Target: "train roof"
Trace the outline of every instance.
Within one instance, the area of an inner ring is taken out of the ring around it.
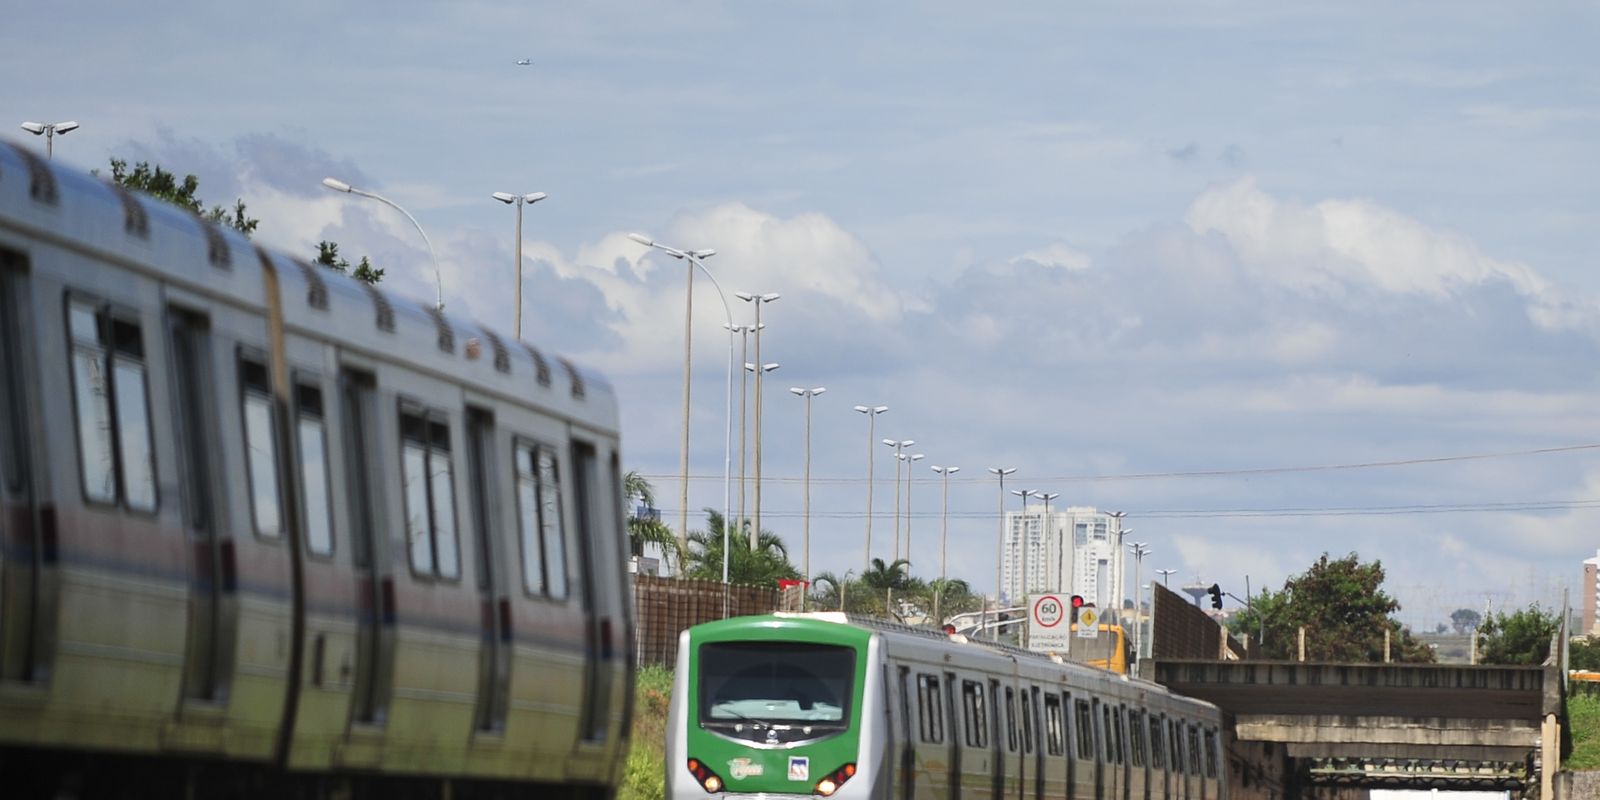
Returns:
[[[0,139],[0,237],[12,231],[137,271],[211,301],[229,303],[260,311],[265,309],[264,264],[269,262],[280,276],[286,326],[296,334],[335,339],[341,347],[378,360],[398,360],[413,368],[434,372],[474,389],[552,411],[614,436],[620,426],[614,389],[601,375],[501,332],[435,308],[433,303],[403,298],[339,272],[257,245],[238,231],[211,223],[186,209],[129,190],[59,162],[45,161],[24,147]]]

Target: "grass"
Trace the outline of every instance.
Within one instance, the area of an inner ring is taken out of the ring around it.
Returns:
[[[673,676],[671,671],[662,666],[647,666],[638,671],[635,688],[636,700],[631,732],[630,748],[625,764],[623,781],[617,800],[665,800],[664,771],[666,727]]]
[[[1572,751],[1562,767],[1568,770],[1600,770],[1600,694],[1574,692],[1567,697],[1567,710],[1573,747]]]

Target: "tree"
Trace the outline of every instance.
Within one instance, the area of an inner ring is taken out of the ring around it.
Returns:
[[[1481,614],[1469,608],[1460,608],[1451,613],[1450,619],[1455,633],[1460,634],[1468,633],[1477,629],[1481,621]]]
[[[674,563],[682,567],[683,555],[680,551],[677,538],[670,528],[655,517],[643,515],[630,515],[626,521],[631,550],[633,556],[641,556],[646,544],[654,544],[662,551],[663,559],[669,566]],[[654,505],[653,485],[635,471],[629,471],[623,478],[625,504],[631,508],[640,504],[649,507]],[[330,251],[336,254],[337,247],[333,245]]]
[[[1414,639],[1393,615],[1401,605],[1380,589],[1385,575],[1380,561],[1363,564],[1355,552],[1335,561],[1325,553],[1305,573],[1289,578],[1280,592],[1267,591],[1251,599],[1250,608],[1233,616],[1228,623],[1231,631],[1256,636],[1263,627],[1265,632],[1260,643],[1267,658],[1288,659],[1297,657],[1297,629],[1305,626],[1307,657],[1316,660],[1358,662],[1382,660],[1385,629],[1391,633],[1391,655],[1396,661],[1433,662],[1432,649]]]
[[[1552,611],[1546,611],[1535,603],[1527,608],[1510,613],[1490,613],[1478,628],[1483,637],[1479,645],[1479,662],[1485,664],[1520,665],[1535,665],[1543,663],[1549,656],[1552,638],[1559,628],[1559,615]]]
[[[730,532],[728,556],[729,582],[734,583],[772,586],[780,579],[799,579],[799,571],[788,561],[786,548],[780,537],[770,531],[762,530],[753,549],[749,539],[749,520],[745,520],[740,530]],[[688,578],[721,580],[723,567],[723,541],[724,517],[713,509],[707,508],[707,529],[690,531],[683,573]]]
[[[337,243],[324,240],[318,243],[318,254],[313,262],[342,273],[348,272],[350,265],[348,261],[339,255]],[[386,270],[373,267],[367,257],[363,256],[360,262],[350,274],[357,279],[370,284],[378,284],[383,278]]]
[[[248,217],[244,201],[238,198],[231,212],[222,206],[215,206],[208,212],[204,210],[204,203],[197,197],[198,179],[194,174],[187,174],[180,183],[175,176],[158,165],[153,166],[146,162],[139,162],[129,171],[126,160],[113,157],[110,161],[112,182],[127,189],[141,192],[187,209],[211,222],[231,227],[248,237],[256,230],[259,220]]]
[[[951,578],[943,579],[936,578],[927,582],[925,592],[918,602],[932,613],[934,597],[938,597],[937,609],[940,616],[946,618],[957,614],[980,610],[983,600],[972,592],[969,584],[965,580]],[[943,619],[934,620],[935,624],[942,624]]]
[[[1577,670],[1600,671],[1600,640],[1593,637],[1587,637],[1582,639],[1574,638],[1569,645],[1569,668]]]

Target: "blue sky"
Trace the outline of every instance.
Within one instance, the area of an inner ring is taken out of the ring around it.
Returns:
[[[668,520],[676,516],[683,268],[626,240],[629,230],[720,254],[707,262],[726,289],[783,293],[767,311],[763,359],[784,364],[767,386],[764,522],[800,550],[802,410],[789,385],[828,386],[813,408],[813,565],[839,573],[861,562],[867,431],[853,404],[888,404],[878,436],[916,439],[925,454],[913,492],[915,572],[937,573],[938,489],[926,464],[962,466],[951,486],[950,571],[984,589],[992,583],[996,492],[985,466],[1018,466],[1015,486],[1061,493],[1060,503],[1127,510],[1134,536],[1156,549],[1146,564],[1228,587],[1277,585],[1325,551],[1382,559],[1409,621],[1429,627],[1456,607],[1557,602],[1599,544],[1600,450],[1575,448],[1600,442],[1600,276],[1591,263],[1600,219],[1600,65],[1592,55],[1600,12],[1582,3],[1165,3],[942,3],[277,3],[264,18],[258,5],[52,3],[10,9],[0,40],[14,67],[0,100],[13,122],[77,119],[83,127],[56,142],[57,158],[91,169],[115,155],[197,174],[208,202],[245,198],[267,244],[308,255],[324,237],[387,268],[391,290],[425,300],[433,294],[427,255],[407,221],[385,208],[321,189],[329,174],[394,199],[419,219],[439,251],[449,309],[510,327],[513,213],[489,193],[549,192],[525,217],[528,337],[608,372],[622,395],[627,466],[655,477]],[[701,280],[696,291],[691,509],[722,505],[725,340],[717,296]],[[884,556],[893,512],[893,462],[878,447],[875,540]],[[1395,462],[1353,469],[1281,469]]]

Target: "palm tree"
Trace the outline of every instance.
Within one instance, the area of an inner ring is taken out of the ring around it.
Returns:
[[[670,567],[674,563],[682,567],[683,557],[677,539],[669,527],[654,516],[628,514],[627,527],[632,556],[642,556],[645,545],[653,544],[660,548],[665,563]],[[623,478],[623,484],[626,507],[632,508],[638,505],[652,508],[654,499],[653,488],[649,481],[635,471],[628,471]]]
[[[945,618],[960,613],[979,610],[982,600],[973,594],[968,583],[960,579],[948,579],[935,579],[927,583],[923,601],[930,607],[937,609],[938,616]],[[943,619],[939,619],[934,622],[942,624]]]
[[[758,585],[771,585],[781,579],[799,579],[799,571],[788,561],[786,548],[780,537],[769,531],[760,531],[754,550],[749,546],[749,520],[744,520],[739,532],[729,536],[728,578],[730,583]],[[723,573],[724,517],[713,509],[707,508],[707,530],[691,531],[688,537],[689,549],[686,555],[684,574],[691,578],[721,580]]]

